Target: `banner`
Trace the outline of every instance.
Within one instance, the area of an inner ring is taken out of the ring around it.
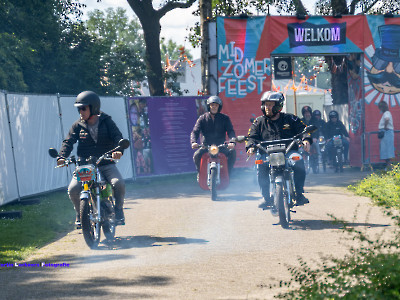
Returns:
[[[144,176],[170,174],[175,174],[195,171],[195,167],[193,161],[193,156],[194,150],[191,149],[190,140],[190,134],[197,119],[198,113],[203,111],[203,107],[197,108],[199,98],[201,101],[204,97],[137,97],[128,99],[129,117],[133,147],[131,147],[136,169],[136,176]]]
[[[228,114],[231,119],[234,129],[237,135],[247,135],[250,126],[252,122],[257,116],[261,114],[260,107],[260,98],[262,93],[271,88],[271,68],[269,43],[267,41],[267,23],[265,17],[253,17],[245,19],[217,17],[217,44],[218,66],[218,83],[219,95],[223,102],[223,106],[222,113]],[[245,151],[244,144],[237,144],[237,159],[234,167],[239,167],[250,166],[253,162],[246,162],[247,156]]]
[[[286,77],[285,66],[290,64],[281,61],[283,57],[314,55],[318,56],[335,55],[346,56],[337,71],[347,73],[349,101],[350,165],[359,165],[370,162],[382,162],[379,157],[379,142],[376,136],[381,115],[377,106],[380,101],[386,101],[393,116],[395,131],[400,129],[400,47],[400,18],[396,16],[392,18],[385,18],[381,15],[356,15],[343,17],[321,16],[313,16],[300,20],[293,16],[261,16],[244,18],[234,17],[217,17],[218,90],[224,104],[223,112],[230,116],[237,135],[245,135],[250,125],[250,120],[261,114],[260,107],[260,97],[263,92],[272,89],[280,89],[272,84],[271,71],[271,64],[273,60],[275,80]],[[243,146],[238,155],[236,166],[245,166],[246,157]],[[399,134],[395,132],[395,146],[399,150],[400,144]],[[281,90],[285,94],[287,90]]]

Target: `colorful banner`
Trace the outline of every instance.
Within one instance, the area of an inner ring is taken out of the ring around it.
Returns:
[[[400,129],[399,107],[400,101],[400,17],[388,18],[375,15],[357,15],[340,17],[314,16],[301,20],[291,16],[268,16],[243,18],[233,17],[217,17],[218,88],[220,96],[224,102],[223,112],[229,115],[238,135],[246,134],[250,125],[249,120],[261,114],[260,107],[260,97],[263,92],[271,89],[271,63],[274,57],[301,55],[346,55],[345,66],[348,80],[349,104],[350,161],[352,165],[359,165],[370,162],[379,162],[379,142],[375,136],[381,116],[377,106],[380,101],[387,101],[393,116],[395,131]],[[238,157],[237,166],[245,166],[246,155],[242,150]],[[399,150],[400,138],[395,134],[395,145]]]
[[[204,107],[198,104],[205,101],[203,97],[138,97],[129,99],[128,100],[129,115],[131,128],[131,135],[133,143],[132,152],[134,158],[136,170],[136,176],[144,176],[168,174],[175,174],[195,171],[195,167],[193,161],[193,156],[194,150],[191,149],[190,140],[190,134],[197,119],[199,113],[204,113]]]

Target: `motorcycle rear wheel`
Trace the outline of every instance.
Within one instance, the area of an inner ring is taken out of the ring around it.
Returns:
[[[80,205],[80,211],[82,231],[86,244],[92,249],[96,249],[100,241],[100,237],[101,233],[100,228],[100,223],[96,221],[96,215],[97,209],[96,209],[93,197],[92,200],[90,199],[81,200]]]
[[[102,202],[103,221],[103,225],[102,226],[103,232],[107,240],[111,241],[114,240],[116,228],[115,214],[114,207],[113,202],[114,204],[112,197],[110,197],[104,201],[108,201],[108,208],[106,202]]]
[[[211,198],[213,201],[217,200],[217,182],[216,184],[217,178],[217,170],[216,168],[212,168],[210,171],[210,179],[211,183],[210,187],[211,193]]]

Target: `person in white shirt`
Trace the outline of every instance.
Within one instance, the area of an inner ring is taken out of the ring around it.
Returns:
[[[380,139],[380,159],[385,160],[386,164],[386,169],[390,169],[389,168],[391,164],[391,159],[395,157],[394,146],[394,133],[393,120],[392,115],[389,110],[388,105],[384,100],[378,103],[378,107],[383,114],[380,120],[379,125],[379,131],[384,133],[383,138]]]

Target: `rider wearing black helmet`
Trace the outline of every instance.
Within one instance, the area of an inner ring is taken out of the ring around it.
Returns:
[[[320,110],[314,110],[312,114],[311,124],[312,124],[318,127],[318,130],[314,133],[316,133],[316,136],[325,136],[325,130],[326,122],[322,119],[322,115]]]
[[[304,121],[302,122],[307,125],[307,126],[311,124],[310,121],[311,123],[312,116],[312,112],[313,112],[311,107],[309,106],[304,106],[301,111],[302,113],[303,118],[300,120]]]
[[[106,152],[118,146],[118,142],[123,138],[121,133],[117,126],[110,116],[100,111],[100,99],[98,95],[91,91],[84,91],[77,96],[74,106],[77,108],[81,118],[74,122],[66,138],[63,142],[59,154],[60,156],[57,161],[57,165],[62,165],[73,149],[73,145],[78,141],[77,151],[78,159],[85,159],[91,156],[99,157]],[[117,221],[120,225],[124,224],[123,204],[125,195],[125,183],[114,162],[105,160],[99,166],[100,171],[107,181],[112,185],[116,202],[115,212]],[[80,216],[79,211],[81,186],[74,175],[68,188],[68,193],[76,212],[76,226],[80,228]],[[120,159],[123,154],[121,150],[112,153],[112,159]]]
[[[327,140],[326,148],[329,156],[331,159],[333,155],[333,143],[332,139],[334,135],[340,135],[344,138],[342,140],[344,149],[344,153],[345,161],[348,161],[348,157],[349,141],[350,141],[348,132],[345,126],[339,119],[339,115],[337,111],[333,110],[328,113],[329,120],[326,124],[325,129],[325,137]]]
[[[200,146],[197,142],[201,133],[203,137],[202,144],[207,146],[212,145],[219,145],[225,142],[227,134],[231,141],[228,145],[228,149],[222,148],[220,151],[226,155],[228,160],[228,168],[230,172],[236,160],[235,143],[231,140],[236,137],[236,135],[229,117],[225,114],[221,113],[223,106],[222,100],[217,96],[212,96],[208,98],[206,103],[208,112],[205,113],[198,118],[191,133],[190,138],[192,149],[196,149]],[[201,156],[208,150],[200,147],[194,154],[193,159],[198,173],[199,172]]]
[[[295,115],[281,112],[285,98],[281,92],[273,92],[269,91],[264,93],[261,98],[261,110],[263,115],[256,118],[249,130],[248,139],[246,146],[248,155],[253,155],[255,150],[254,146],[257,141],[270,141],[280,139],[291,138],[297,134],[301,133],[305,129],[306,125]],[[294,176],[296,192],[296,201],[298,205],[302,205],[308,203],[308,199],[304,197],[304,185],[306,174],[303,160],[298,160],[294,166]],[[273,205],[269,195],[269,170],[267,164],[261,164],[258,169],[258,180],[264,200],[259,206],[261,208],[266,208]],[[303,139],[304,150],[309,151],[312,141],[309,135]],[[296,144],[292,149],[296,151]],[[265,153],[259,153],[265,157]]]

